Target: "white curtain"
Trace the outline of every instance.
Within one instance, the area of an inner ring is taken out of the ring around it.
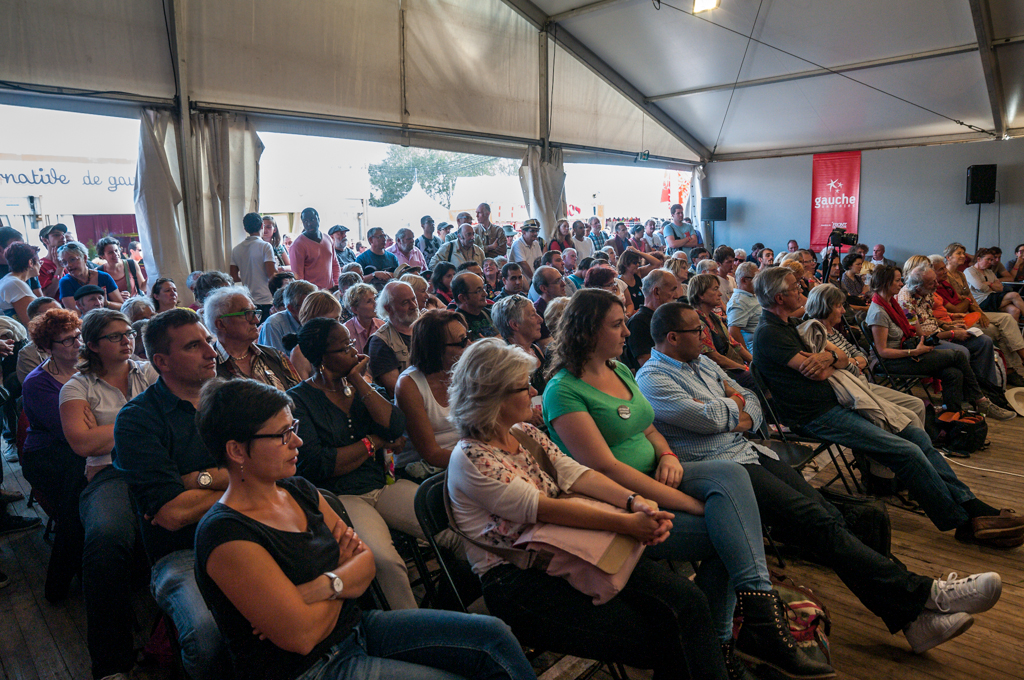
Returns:
[[[690,199],[685,214],[691,218],[695,227],[701,234],[705,247],[712,251],[714,247],[713,243],[714,235],[705,233],[705,226],[701,221],[701,199],[707,197],[708,190],[705,171],[699,166],[694,166],[691,177],[691,184]]]
[[[564,193],[565,174],[563,164],[562,150],[558,148],[550,148],[550,160],[544,162],[542,148],[538,146],[530,146],[524,157],[518,173],[525,203],[531,217],[539,220],[541,225],[541,235],[547,242],[554,236],[557,219],[566,217],[566,205]]]
[[[259,190],[259,160],[264,148],[255,130],[246,117],[229,114],[192,114],[192,124],[197,196],[187,197],[193,204],[196,223],[191,225],[192,262],[195,269],[204,271],[213,270],[228,271],[231,249],[246,237],[241,220],[246,213],[257,211]]]
[[[190,268],[182,239],[184,219],[176,138],[173,113],[165,110],[144,110],[141,118],[139,152],[134,196],[136,220],[150,283],[160,277],[169,277],[177,283],[181,304],[191,304],[191,294],[184,284]]]

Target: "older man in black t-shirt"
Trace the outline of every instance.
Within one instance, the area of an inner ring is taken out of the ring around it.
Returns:
[[[898,433],[887,432],[855,411],[840,405],[828,379],[834,371],[845,367],[849,360],[842,350],[828,342],[822,352],[810,353],[804,347],[793,316],[805,301],[795,276],[786,268],[773,268],[760,273],[755,280],[755,292],[764,310],[753,340],[753,362],[772,393],[780,419],[790,427],[838,444],[867,451],[873,458],[893,471],[898,479],[907,487],[940,531],[956,529],[956,539],[968,542],[981,542],[998,547],[1015,547],[1024,541],[1024,521],[1011,513],[994,508],[977,499],[965,483],[959,480],[943,457],[934,449],[928,435],[922,430],[910,424]]]
[[[644,297],[644,305],[626,322],[629,333],[623,357],[627,365],[635,372],[647,361],[655,344],[650,328],[651,321],[655,310],[663,304],[674,301],[683,295],[682,288],[674,274],[667,270],[655,269],[643,279],[642,290]]]

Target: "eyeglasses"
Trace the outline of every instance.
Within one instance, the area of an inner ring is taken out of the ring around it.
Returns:
[[[280,438],[281,443],[283,446],[287,446],[293,434],[296,434],[300,423],[299,419],[294,419],[291,425],[280,433],[266,434],[258,434],[252,435],[252,439],[262,439],[267,438],[271,439],[276,438]]]
[[[124,338],[133,339],[137,336],[137,332],[134,330],[128,330],[128,331],[100,336],[100,340],[106,340],[111,343],[120,343]],[[65,345],[70,347],[72,345]],[[80,333],[79,336],[74,337],[80,337]]]
[[[325,350],[324,354],[346,353],[352,348],[356,347],[355,341],[351,341],[343,347],[337,349],[329,350]]]
[[[260,320],[262,316],[262,311],[258,309],[247,309],[238,312],[223,314],[217,318],[240,317],[244,316],[246,321],[250,323],[254,323]]]
[[[521,392],[528,391],[531,389],[532,385],[528,384],[526,386],[518,388],[514,388],[510,390],[510,393],[517,393]]]
[[[692,333],[696,334],[701,332],[703,327],[699,326],[691,329],[673,329],[668,332],[681,333]]]
[[[446,347],[457,347],[466,348],[470,342],[468,335],[456,342],[450,342],[446,343]]]
[[[65,340],[53,341],[67,347],[71,347],[76,345],[80,343],[81,339],[81,332],[77,332],[73,336],[63,339]]]

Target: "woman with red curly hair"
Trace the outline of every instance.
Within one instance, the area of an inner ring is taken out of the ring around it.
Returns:
[[[78,497],[85,483],[85,459],[75,454],[64,436],[58,404],[60,390],[75,372],[81,344],[80,319],[74,312],[60,308],[54,308],[35,318],[29,324],[30,335],[36,347],[48,355],[47,359],[28,374],[23,382],[22,392],[25,412],[30,424],[21,458],[23,473],[38,494],[46,499],[57,522],[57,526],[45,586],[45,595],[50,602],[58,602],[67,596],[72,577],[80,569],[84,534],[79,514]]]

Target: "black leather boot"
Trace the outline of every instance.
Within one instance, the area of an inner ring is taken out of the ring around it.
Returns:
[[[728,674],[729,680],[756,680],[755,676],[750,673],[745,664],[735,653],[735,640],[731,640],[726,643],[721,643],[721,647]]]
[[[775,590],[769,592],[759,591],[737,591],[739,610],[743,619],[736,645],[736,654],[746,660],[766,665],[790,678],[807,679],[823,679],[834,678],[836,674],[833,668],[826,663],[815,660],[806,655],[791,635],[783,603]]]

